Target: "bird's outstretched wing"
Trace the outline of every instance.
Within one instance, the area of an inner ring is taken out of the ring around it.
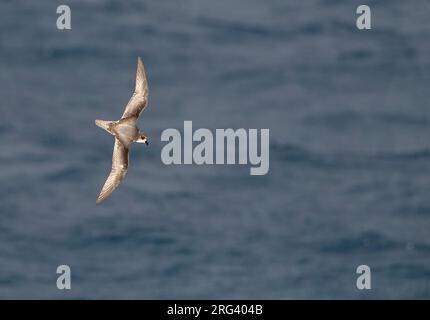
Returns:
[[[119,185],[125,176],[127,172],[128,168],[129,156],[129,151],[116,137],[114,147],[112,161],[112,168],[110,173],[97,199],[96,204],[99,204],[105,200]]]
[[[148,104],[148,83],[143,63],[140,57],[138,57],[138,62],[137,67],[136,78],[135,91],[129,101],[122,116],[122,119],[127,118],[133,116],[138,117]]]

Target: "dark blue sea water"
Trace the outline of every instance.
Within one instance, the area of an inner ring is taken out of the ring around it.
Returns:
[[[302,1],[271,0],[101,1],[4,1],[0,1],[0,298],[423,298],[430,298],[430,22],[430,3],[426,0],[402,1],[366,1],[372,7],[372,31],[357,31],[355,10],[361,1],[312,0]],[[194,128],[270,128],[270,170],[267,176],[250,176],[248,166],[165,166],[160,160],[161,132],[167,128],[182,128],[184,120],[192,120]],[[150,84],[150,103],[138,125],[149,134],[150,146],[136,145],[132,148],[129,173],[120,188],[102,205],[95,207],[95,200],[110,169],[113,139],[93,124],[96,118],[118,120],[133,90],[137,55],[144,59]],[[72,31],[56,30],[56,6],[66,2],[72,8]],[[72,267],[72,291],[59,291],[56,287],[56,267],[62,263]],[[356,268],[363,263],[372,269],[372,290],[356,290]]]

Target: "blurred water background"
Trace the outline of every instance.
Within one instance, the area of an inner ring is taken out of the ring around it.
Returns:
[[[357,7],[362,1],[328,0],[288,1],[284,0],[84,1],[0,1],[0,298],[275,298],[430,298],[430,107],[430,41],[430,3],[426,0],[402,1],[366,1],[372,10],[372,31],[358,31],[355,25]],[[161,133],[165,128],[182,128],[184,120],[192,120],[194,128],[270,128],[270,170],[267,176],[250,176],[248,166],[166,166],[160,161]],[[150,136],[150,147],[136,145],[132,148],[129,173],[121,187],[102,205],[95,207],[95,200],[110,169],[113,139],[94,125],[94,119],[118,119],[133,90],[137,55],[144,59],[150,84],[150,104],[138,124]],[[56,287],[56,267],[64,263],[72,268],[72,291],[59,291]],[[56,6],[65,3],[72,9],[72,31],[56,30]],[[357,265],[368,264],[372,271],[372,291],[360,291],[355,287]]]

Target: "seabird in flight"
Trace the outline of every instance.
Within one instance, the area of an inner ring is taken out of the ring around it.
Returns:
[[[112,160],[112,169],[95,203],[100,204],[117,188],[127,173],[129,161],[129,148],[132,142],[148,144],[148,138],[144,133],[140,132],[136,124],[139,117],[142,112],[146,107],[148,103],[148,84],[142,60],[138,57],[136,77],[135,91],[130,99],[120,120],[116,121],[95,120],[96,125],[107,131],[115,137]]]

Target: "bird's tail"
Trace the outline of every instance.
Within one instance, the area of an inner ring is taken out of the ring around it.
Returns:
[[[101,120],[97,119],[96,121],[95,119],[95,124],[99,127],[109,132],[110,134],[110,130],[112,122],[113,121],[109,121]]]

